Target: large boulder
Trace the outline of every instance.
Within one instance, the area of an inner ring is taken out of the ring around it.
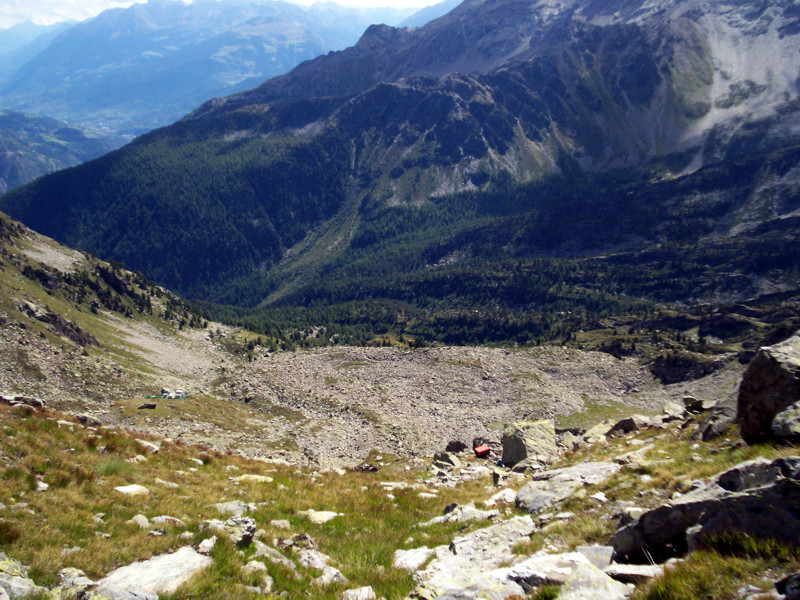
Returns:
[[[502,460],[505,465],[512,466],[525,462],[527,464],[532,465],[537,463],[546,464],[554,460],[558,455],[556,440],[555,423],[551,420],[544,420],[540,421],[522,421],[511,423],[504,429],[502,441]]]
[[[137,562],[114,571],[98,582],[99,588],[107,588],[131,591],[133,590],[153,594],[173,594],[181,585],[212,564],[213,560],[196,552],[189,546],[181,548],[174,553],[156,556],[146,561]]]
[[[760,442],[775,437],[772,425],[776,415],[785,411],[800,400],[800,335],[796,335],[779,344],[761,348],[743,376],[740,386],[737,407],[737,420],[740,424],[742,437],[748,443]],[[779,428],[778,432],[782,435],[783,429]]]
[[[522,596],[525,592],[521,586],[506,576],[499,577],[492,573],[502,565],[512,562],[515,558],[513,547],[528,539],[535,527],[530,515],[511,519],[455,538],[450,545],[438,546],[434,551],[435,558],[425,568],[414,575],[417,586],[409,597],[425,600],[440,598],[445,594],[454,594],[458,597],[470,597],[488,600],[501,600],[514,595]]]
[[[645,564],[652,561],[661,562],[669,558],[703,546],[710,536],[737,534],[775,539],[796,545],[800,539],[800,456],[773,460],[759,459],[742,463],[716,477],[712,482],[681,497],[675,501],[645,513],[635,521],[618,529],[611,541],[615,561]]]

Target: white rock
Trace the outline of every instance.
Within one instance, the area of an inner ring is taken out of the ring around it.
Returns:
[[[534,523],[530,516],[513,518],[459,537],[455,538],[450,545],[440,546],[435,549],[435,557],[424,570],[417,572],[415,576],[418,586],[412,593],[422,598],[434,598],[448,591],[455,593],[461,590],[483,600],[501,600],[513,595],[524,596],[525,592],[519,584],[509,580],[500,580],[490,575],[491,571],[516,559],[511,548],[527,539],[534,530]]]
[[[376,594],[371,586],[363,587],[344,591],[343,600],[376,600]]]
[[[181,548],[174,553],[157,556],[145,561],[137,562],[114,571],[98,582],[99,586],[129,590],[139,590],[150,593],[159,594],[172,594],[184,583],[213,563],[212,559],[197,553],[190,547],[186,546]]]
[[[485,502],[485,507],[493,507],[500,503],[509,504],[513,504],[516,498],[517,492],[509,487],[496,493]]]
[[[344,577],[340,571],[335,568],[327,565],[323,570],[323,574],[313,580],[313,584],[320,586],[328,586],[335,583],[347,583],[348,580]]]
[[[419,525],[421,527],[427,527],[436,524],[454,522],[466,522],[480,520],[492,520],[500,514],[497,510],[483,511],[476,508],[473,503],[465,505],[457,507],[447,514],[432,518],[432,519]]]
[[[159,452],[160,448],[159,444],[145,440],[141,439],[136,439],[136,441],[141,447],[149,452],[154,454]]]
[[[632,592],[633,586],[620,583],[614,580],[591,564],[577,566],[564,584],[558,596],[559,600],[585,600],[589,598],[596,598],[606,600],[625,600]]]
[[[248,506],[242,501],[237,500],[223,503],[219,503],[215,504],[215,507],[220,514],[229,514],[235,516],[242,516],[247,512]]]
[[[150,525],[149,521],[146,516],[141,514],[137,514],[127,522],[138,526],[143,529],[149,529]]]
[[[509,579],[518,583],[523,582],[528,586],[555,585],[561,585],[567,581],[577,566],[582,565],[591,565],[590,561],[581,553],[573,552],[558,554],[550,554],[543,552],[538,552],[521,563],[510,568],[497,570],[492,574],[500,579]]]
[[[239,483],[270,483],[275,480],[271,477],[262,475],[254,474],[244,474],[239,476],[228,478],[232,481]]]
[[[291,524],[286,520],[271,520],[270,525],[278,529],[289,529],[291,528]]]
[[[424,546],[423,547],[407,550],[397,550],[394,555],[393,563],[393,567],[397,569],[403,569],[411,572],[415,572],[420,569],[425,562],[434,554],[434,550]]]
[[[120,493],[127,495],[142,495],[149,494],[149,490],[143,486],[136,484],[132,484],[127,486],[119,486],[114,488],[114,490]]]
[[[154,517],[151,519],[151,523],[161,525],[167,524],[174,525],[182,527],[186,527],[186,524],[180,519],[165,515]]]
[[[298,562],[301,566],[311,569],[323,570],[328,564],[330,557],[319,551],[311,549],[305,549],[300,552]]]
[[[156,477],[155,482],[156,483],[165,487],[173,489],[177,489],[179,486],[177,483],[166,481]]]
[[[48,490],[50,486],[46,483],[42,481],[37,481],[36,487],[36,491],[39,492],[43,492]]]
[[[298,511],[298,515],[304,516],[313,523],[319,525],[324,524],[335,518],[343,515],[340,513],[329,511],[318,511],[311,509],[303,511]]]
[[[217,540],[217,536],[213,536],[206,539],[201,542],[198,547],[198,553],[205,555],[209,555],[213,549],[216,544]]]

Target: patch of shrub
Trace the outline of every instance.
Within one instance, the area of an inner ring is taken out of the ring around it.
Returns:
[[[11,544],[21,537],[21,532],[18,526],[11,522],[0,518],[0,546],[6,546]]]

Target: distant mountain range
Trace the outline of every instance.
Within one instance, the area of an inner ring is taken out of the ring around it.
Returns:
[[[118,151],[4,196],[0,207],[32,227],[65,243],[120,261],[189,296],[269,311],[314,311],[309,327],[334,305],[343,321],[358,322],[368,314],[425,325],[427,335],[485,327],[523,338],[560,330],[556,313],[577,319],[624,309],[639,298],[688,302],[734,300],[798,287],[800,171],[797,148],[800,144],[800,12],[790,0],[467,0],[445,15],[413,30],[371,25],[355,46],[307,61],[251,90],[208,102],[174,125],[151,132]]]
[[[387,8],[349,9],[330,3],[319,3],[307,8],[279,1],[268,2],[199,0],[188,5],[176,0],[152,0],[123,9],[111,9],[83,23],[42,28],[27,23],[0,32],[0,48],[5,48],[0,73],[0,107],[52,116],[76,125],[131,137],[174,121],[207,99],[250,88],[322,53],[352,45],[372,22],[398,23],[413,11]]]
[[[0,110],[0,194],[30,181],[41,175],[49,173],[93,159],[113,149],[116,140],[100,136],[93,136],[57,120],[45,117]]]

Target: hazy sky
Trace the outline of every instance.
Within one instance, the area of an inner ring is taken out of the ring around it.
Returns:
[[[107,9],[117,7],[125,7],[135,3],[130,0],[0,0],[0,28],[4,28],[23,21],[31,21],[41,24],[49,24],[69,19],[82,20],[93,16]],[[409,6],[420,7],[436,3],[439,0],[334,0],[339,4],[353,6],[387,6],[404,7]],[[315,0],[289,0],[299,4],[311,4]]]

